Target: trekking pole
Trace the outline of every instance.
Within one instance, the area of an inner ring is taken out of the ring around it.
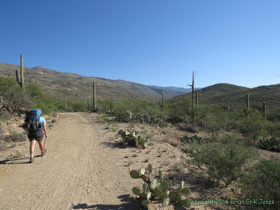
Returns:
[[[47,137],[45,137],[44,144],[43,152],[45,149],[46,141]],[[43,156],[41,156],[41,162],[42,164],[42,160]]]

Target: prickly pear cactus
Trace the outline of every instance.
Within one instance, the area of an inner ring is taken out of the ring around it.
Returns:
[[[133,146],[135,146],[139,148],[145,149],[147,147],[148,141],[141,136],[140,136],[138,131],[129,129],[125,131],[121,130],[118,131],[118,134],[122,136],[123,140],[123,142]]]
[[[182,194],[186,195],[190,193],[189,188],[184,187],[184,182],[182,182],[182,186],[176,191],[169,191],[169,186],[167,182],[163,181],[162,174],[161,170],[158,171],[158,175],[156,176],[152,179],[151,174],[153,170],[152,166],[150,163],[148,166],[148,174],[146,174],[146,172],[145,168],[141,168],[140,173],[139,172],[135,170],[131,170],[130,172],[130,176],[134,179],[136,179],[140,178],[145,182],[142,187],[142,193],[139,187],[133,187],[132,190],[133,193],[143,199],[142,204],[142,206],[146,207],[150,204],[152,199],[153,200],[157,198],[162,200],[162,204],[163,208],[164,207],[169,205],[171,201],[176,202],[185,207],[189,208],[191,205],[188,199],[182,199],[181,196]]]

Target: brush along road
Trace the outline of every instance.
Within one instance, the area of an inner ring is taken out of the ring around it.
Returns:
[[[44,157],[44,161],[40,164],[40,151],[38,147],[35,148],[35,160],[33,164],[28,164],[29,159],[28,157],[15,160],[13,165],[5,164],[0,164],[1,169],[0,178],[0,209],[47,209],[137,209],[137,202],[133,200],[133,194],[131,190],[133,186],[139,185],[142,180],[135,180],[130,177],[123,155],[123,149],[112,146],[109,139],[110,132],[104,128],[106,125],[99,123],[96,114],[74,113],[64,113],[59,115],[57,126],[49,132],[48,141],[48,151]],[[6,168],[10,169],[6,172]]]

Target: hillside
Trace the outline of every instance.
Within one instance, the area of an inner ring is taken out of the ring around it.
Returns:
[[[87,77],[82,76],[77,74],[59,72],[54,70],[46,69],[39,66],[31,68],[24,68],[25,84],[31,83],[35,83],[39,84],[46,93],[51,96],[57,98],[70,98],[74,100],[88,99],[92,97],[92,82],[96,81],[97,85],[97,98],[101,100],[106,99],[118,100],[126,97],[143,99],[150,101],[158,101],[161,97],[161,89],[140,84],[122,80],[113,80],[101,78]],[[0,63],[0,76],[10,75],[12,78],[16,78],[15,73],[15,69],[19,70],[19,66],[11,64]],[[170,98],[182,94],[182,91],[177,91],[165,89],[164,92],[164,98]]]
[[[190,88],[186,89],[188,88],[176,87],[171,86],[167,87],[157,86],[152,86],[152,85],[149,87],[153,87],[161,89],[166,89],[170,90],[179,91],[185,93],[191,92],[193,90]],[[202,88],[200,88],[195,88],[195,90],[198,90]]]
[[[206,104],[225,104],[229,103],[230,105],[241,106],[245,106],[246,93],[249,93],[250,97],[250,106],[256,105],[260,105],[264,101],[266,101],[268,106],[280,106],[280,85],[261,86],[254,88],[248,88],[224,83],[216,84],[208,87],[202,88],[199,92],[199,105]],[[174,97],[175,98],[170,99],[170,102],[177,102],[187,97],[191,98],[192,93],[187,93],[182,95]]]

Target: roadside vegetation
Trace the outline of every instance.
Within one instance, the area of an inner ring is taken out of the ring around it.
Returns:
[[[124,143],[143,149],[148,154],[153,144],[150,140],[154,134],[146,129],[146,126],[152,126],[159,129],[163,133],[172,137],[165,141],[173,145],[181,148],[179,149],[193,158],[189,160],[185,160],[180,163],[167,163],[178,167],[184,167],[193,172],[193,176],[200,176],[190,167],[195,165],[199,169],[204,170],[207,175],[209,184],[214,188],[226,188],[230,185],[240,189],[239,199],[255,199],[259,203],[245,206],[246,208],[263,209],[262,201],[271,203],[264,205],[269,209],[280,209],[280,161],[276,159],[261,159],[260,149],[275,152],[280,152],[280,108],[275,106],[267,106],[267,114],[263,113],[258,104],[252,107],[251,111],[245,112],[242,104],[233,109],[224,104],[212,104],[196,105],[195,110],[195,122],[192,121],[192,113],[191,98],[184,99],[175,103],[168,102],[164,104],[150,102],[138,99],[127,98],[119,101],[101,100],[96,104],[100,122],[107,124],[110,131],[116,132],[116,136],[120,135]],[[49,114],[63,111],[72,112],[92,112],[92,105],[90,101],[76,101],[72,99],[57,99],[46,96],[38,84],[31,83],[26,86],[24,91],[19,86],[15,80],[8,77],[0,77],[0,121],[4,122],[10,119],[15,115],[24,116],[26,109],[41,108],[43,114]],[[158,188],[154,187],[152,196],[162,199],[165,205],[171,201],[182,202],[180,198],[175,198],[175,191],[171,197],[166,194],[167,188],[165,180],[157,180],[156,184]],[[10,136],[5,136],[2,128],[0,126],[0,150],[5,148],[6,142],[25,141],[23,136],[12,131]],[[172,133],[167,129],[174,126],[186,133],[183,137]],[[125,130],[118,130],[118,123],[127,123],[131,129]],[[134,130],[135,124],[142,124],[143,130]],[[138,189],[134,188],[134,194],[142,196]],[[146,187],[143,192],[150,195]],[[209,134],[201,137],[200,132]],[[21,154],[17,152],[16,157],[20,158]],[[148,197],[145,202],[150,202]],[[138,174],[134,176],[139,178]],[[144,173],[140,172],[139,176]]]

